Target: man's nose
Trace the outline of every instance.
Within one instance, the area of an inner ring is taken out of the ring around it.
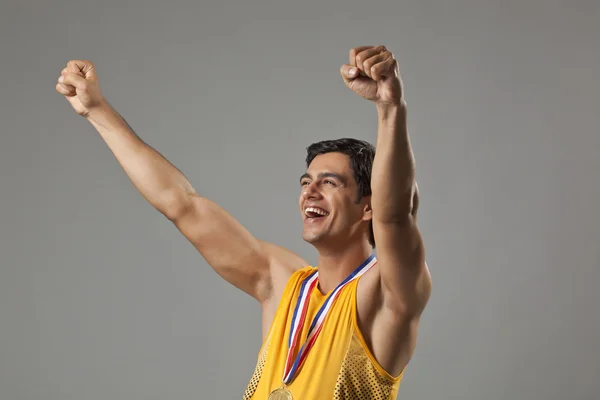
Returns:
[[[303,187],[302,194],[305,199],[310,199],[315,198],[320,196],[320,195],[317,189],[318,189],[315,182],[307,184]]]

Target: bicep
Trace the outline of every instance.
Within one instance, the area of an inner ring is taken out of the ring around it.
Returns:
[[[407,216],[406,221],[382,222],[374,221],[373,226],[377,250],[378,263],[381,277],[384,303],[390,307],[400,309],[410,314],[420,314],[428,301],[431,290],[431,279],[425,259],[425,251],[421,235],[414,216]]]
[[[220,206],[211,200],[198,196],[193,196],[185,207],[172,221],[181,233],[190,241],[216,273],[233,285],[260,301],[269,296],[271,289],[269,252],[265,243],[255,238],[251,233]]]

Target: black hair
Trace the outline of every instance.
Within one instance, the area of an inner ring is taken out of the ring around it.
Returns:
[[[356,203],[360,202],[363,197],[371,195],[371,177],[373,162],[375,155],[375,147],[371,144],[365,141],[349,138],[342,138],[333,140],[326,140],[314,143],[307,147],[306,164],[307,168],[317,155],[334,152],[338,152],[348,156],[353,174],[358,186],[358,190]],[[369,242],[375,249],[375,242],[372,225],[372,221],[369,225]]]

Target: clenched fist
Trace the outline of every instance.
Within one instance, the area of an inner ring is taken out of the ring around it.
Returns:
[[[55,89],[60,93],[64,95],[78,114],[87,117],[92,111],[106,102],[100,90],[96,72],[94,66],[90,61],[74,60],[68,62],[66,67],[62,71]]]
[[[403,102],[402,84],[399,72],[398,64],[391,52],[387,50],[385,46],[366,46],[350,49],[350,63],[342,66],[340,71],[345,83],[349,88],[362,97],[380,104],[392,104],[397,105]]]

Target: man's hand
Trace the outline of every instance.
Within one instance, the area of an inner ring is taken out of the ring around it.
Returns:
[[[402,83],[400,77],[398,65],[392,53],[383,46],[366,46],[350,49],[350,64],[344,64],[341,68],[341,74],[347,86],[360,96],[368,100],[374,101],[379,105],[398,105],[403,102]]]
[[[73,60],[68,62],[66,67],[62,71],[55,89],[60,93],[64,95],[78,114],[87,117],[92,111],[105,103],[105,100],[100,90],[96,72],[94,66],[90,61]]]

